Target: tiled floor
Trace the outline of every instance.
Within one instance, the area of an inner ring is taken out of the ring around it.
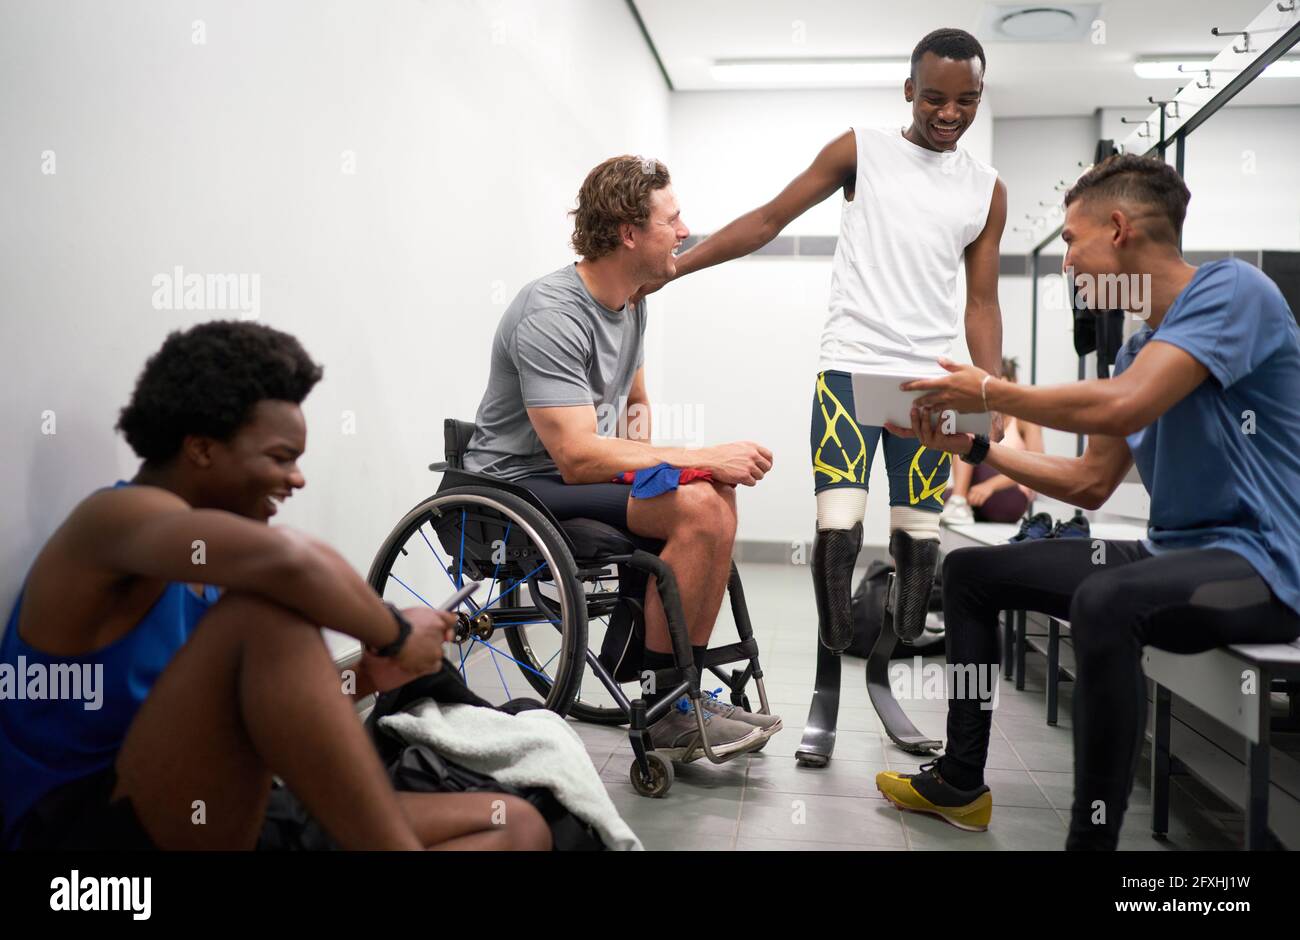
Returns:
[[[794,760],[812,693],[816,626],[810,576],[807,567],[747,564],[741,570],[773,710],[784,718],[785,727],[763,751],[717,767],[704,760],[677,767],[675,784],[665,798],[656,801],[635,794],[628,777],[632,757],[625,730],[574,723],[619,810],[649,849],[835,850],[856,849],[969,850],[1062,849],[1073,784],[1069,684],[1064,684],[1060,726],[1045,725],[1042,661],[1031,656],[1025,692],[1015,692],[1012,682],[1002,680],[986,777],[995,801],[991,828],[985,833],[962,832],[935,818],[898,811],[875,791],[874,775],[885,768],[915,770],[922,759],[899,750],[885,735],[865,691],[862,659],[845,657],[837,741],[833,759],[826,769],[799,768]],[[1121,849],[1235,849],[1241,845],[1241,816],[1184,777],[1174,779],[1169,840],[1160,842],[1150,836],[1150,797],[1144,776],[1149,763],[1143,760],[1121,837]],[[909,715],[922,732],[943,739],[946,704],[941,699],[905,702]],[[726,609],[715,634],[715,644],[734,640],[734,627]]]

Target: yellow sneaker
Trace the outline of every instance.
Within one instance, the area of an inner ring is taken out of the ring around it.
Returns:
[[[986,831],[990,822],[992,805],[991,792],[985,784],[974,790],[960,790],[945,781],[939,773],[936,760],[922,766],[917,774],[903,774],[892,770],[876,774],[876,786],[883,796],[900,809],[938,816],[958,828],[969,831]]]

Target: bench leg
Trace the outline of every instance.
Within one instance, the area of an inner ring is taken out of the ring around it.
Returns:
[[[1015,612],[1007,609],[1003,614],[1003,630],[1002,657],[1003,673],[1004,679],[1011,679],[1013,675],[1014,659]]]
[[[1027,615],[1026,611],[1015,611],[1016,632],[1015,637],[1015,689],[1022,692],[1025,687],[1025,675]]]
[[[1257,709],[1258,742],[1247,742],[1245,827],[1246,847],[1248,851],[1262,851],[1271,848],[1268,825],[1268,807],[1270,783],[1270,718],[1269,695],[1271,680],[1268,674],[1261,669],[1258,676],[1257,695],[1249,697]]]
[[[1047,724],[1051,726],[1057,725],[1058,719],[1059,671],[1059,647],[1060,639],[1059,622],[1053,617],[1048,617],[1049,629],[1047,655]]]
[[[1269,848],[1268,828],[1269,750],[1267,743],[1256,744],[1252,742],[1248,744],[1246,775],[1247,781],[1246,832],[1246,848],[1250,851],[1261,851]]]
[[[1171,734],[1171,691],[1158,683],[1153,683],[1155,697],[1151,779],[1152,803],[1152,834],[1160,839],[1167,835],[1169,826],[1169,807],[1171,760],[1170,752]]]

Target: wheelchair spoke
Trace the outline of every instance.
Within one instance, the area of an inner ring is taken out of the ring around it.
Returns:
[[[404,582],[395,574],[390,571],[388,576],[395,581],[428,607],[434,607],[418,593]]]
[[[455,586],[458,590],[463,586],[463,567],[464,555],[465,527],[467,512],[463,507],[462,512],[460,538],[460,548],[458,562],[458,568]]]
[[[461,674],[462,681],[466,680],[465,671],[465,665],[466,657],[463,642],[457,641],[457,645],[460,653],[460,661],[459,670]],[[473,639],[471,639],[471,649],[473,644]]]
[[[502,551],[503,555],[507,551],[509,535],[513,521],[508,522],[502,542]],[[500,562],[497,562],[494,568],[493,574],[491,582],[495,586],[498,582],[498,576],[500,568]],[[491,592],[489,595],[489,604],[491,601]]]
[[[513,657],[487,642],[482,640],[476,640],[479,644],[487,647],[490,651],[496,655],[504,658],[526,670],[547,680],[550,681],[550,677],[527,664],[513,658]]]
[[[548,562],[544,561],[532,571],[513,582],[510,586],[501,592],[498,596],[483,607],[482,610],[486,610],[502,600],[508,593],[547,566]]]
[[[447,563],[443,561],[440,554],[427,538],[421,525],[418,530],[422,538],[437,560],[441,569],[451,584],[455,589],[459,589],[460,585],[452,577]],[[465,603],[467,603],[473,612],[477,613],[479,609],[472,599],[467,598]],[[463,527],[462,529],[462,558],[463,556]],[[428,606],[432,607],[432,605],[425,601]]]
[[[500,679],[508,701],[512,696],[498,661],[494,656],[492,660]]]

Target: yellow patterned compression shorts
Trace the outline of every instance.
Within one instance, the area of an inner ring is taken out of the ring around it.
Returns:
[[[940,511],[951,468],[951,454],[922,447],[915,439],[895,437],[880,427],[860,425],[855,421],[851,379],[848,373],[836,371],[818,373],[813,401],[810,440],[815,492],[835,487],[855,487],[867,490],[871,465],[878,442],[882,437],[890,490],[890,505]]]

